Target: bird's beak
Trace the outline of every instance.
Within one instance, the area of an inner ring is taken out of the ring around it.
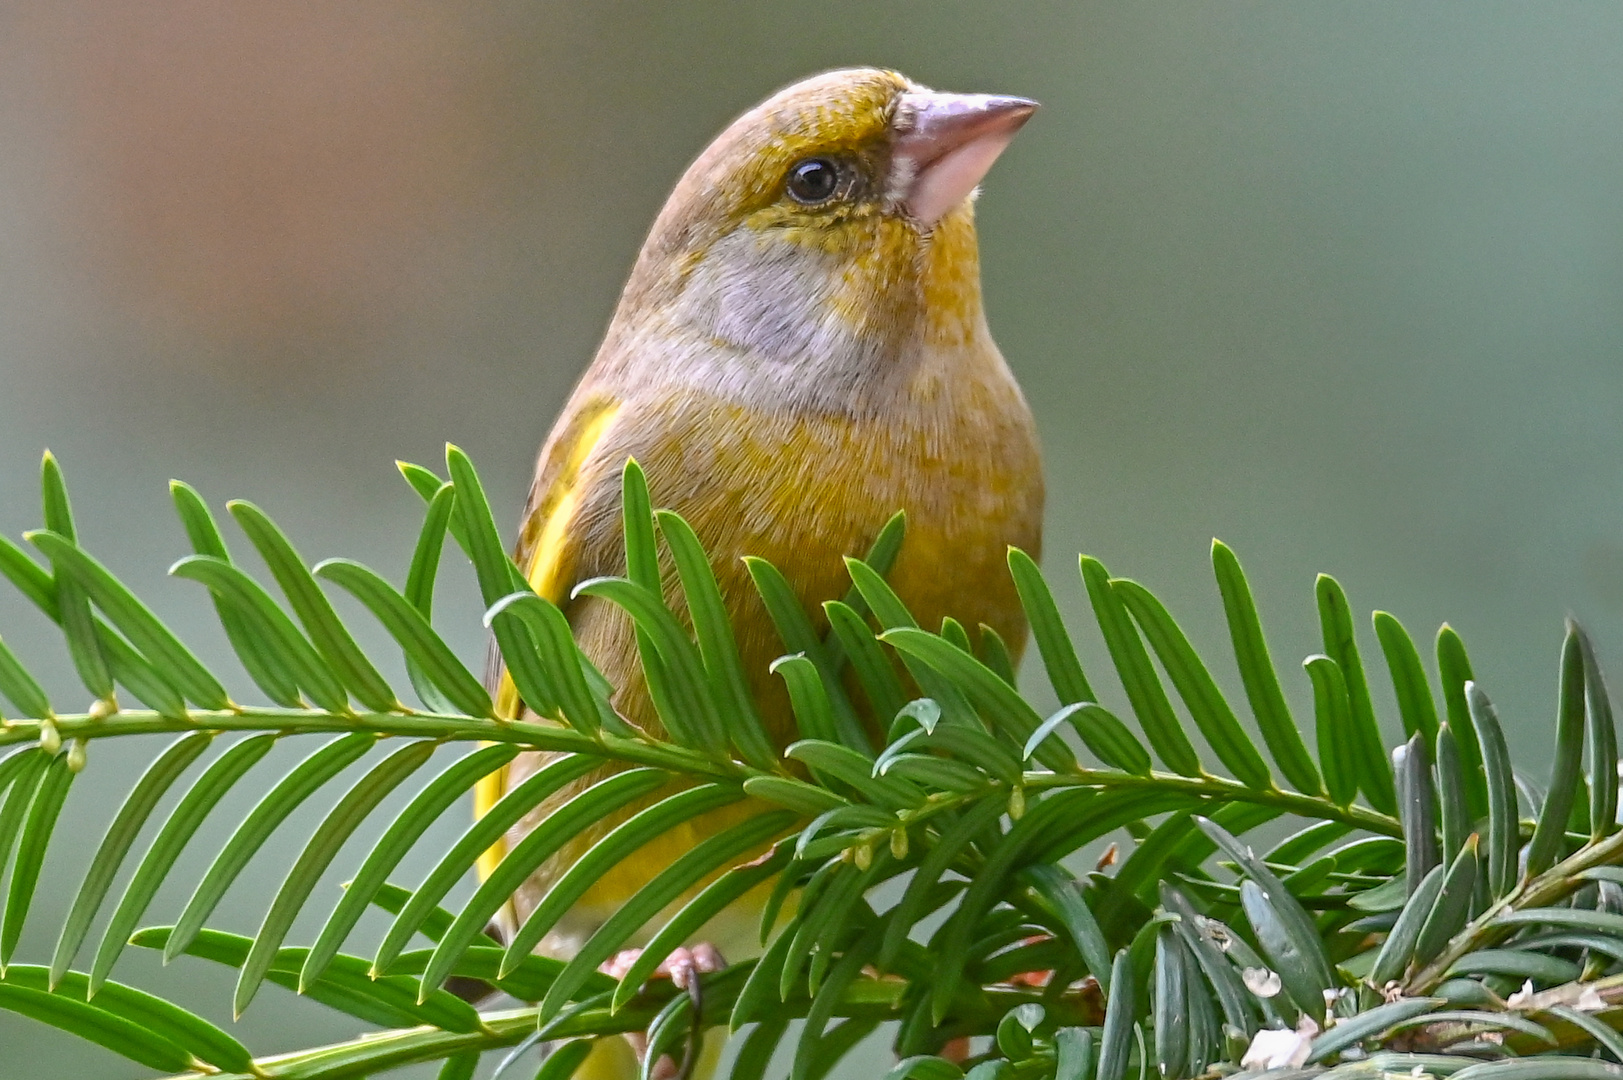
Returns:
[[[893,135],[888,193],[917,222],[929,227],[972,192],[1013,137],[1038,107],[1037,102],[1017,97],[913,91],[901,95],[891,124]]]

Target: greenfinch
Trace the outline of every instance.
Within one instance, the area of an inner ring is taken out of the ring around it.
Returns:
[[[906,511],[907,531],[889,581],[924,626],[947,617],[994,629],[1018,659],[1027,628],[1004,561],[1009,544],[1038,554],[1044,484],[1031,411],[988,330],[982,303],[973,202],[978,183],[1037,106],[1021,98],[934,92],[886,69],[851,69],[824,73],[787,87],[737,119],[687,169],[652,226],[600,347],[543,444],[514,556],[535,591],[562,607],[583,650],[616,688],[612,704],[632,725],[662,732],[641,673],[633,626],[605,600],[570,595],[583,579],[624,573],[620,518],[621,471],[632,456],[645,468],[654,504],[680,512],[707,549],[763,719],[780,748],[796,738],[788,697],[768,666],[784,650],[740,557],[760,556],[780,568],[810,613],[850,587],[841,557],[864,552],[893,513]],[[566,958],[638,887],[705,836],[762,810],[747,802],[698,818],[645,847],[597,883],[543,941],[539,951]],[[624,811],[564,849],[512,896],[506,929],[527,917],[562,870],[631,811]],[[758,948],[754,914],[740,910],[706,929],[723,954],[747,954]],[[480,785],[476,813],[547,762],[544,754],[525,754]],[[525,817],[505,839],[513,844],[558,804],[605,774],[584,779]],[[518,716],[524,705],[500,671],[493,687],[504,715]],[[680,587],[666,566],[667,598],[681,611]],[[709,967],[716,953],[702,948],[682,958]],[[486,875],[504,854],[500,845],[481,862]]]

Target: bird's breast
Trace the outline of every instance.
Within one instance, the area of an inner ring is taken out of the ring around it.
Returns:
[[[764,682],[766,665],[782,651],[739,558],[747,554],[765,558],[783,571],[815,618],[822,602],[842,595],[850,585],[842,557],[864,554],[885,522],[899,510],[908,514],[906,538],[890,579],[923,626],[934,628],[949,614],[972,628],[984,621],[1014,644],[1025,637],[1021,614],[1004,562],[1007,545],[1039,548],[1043,495],[1041,469],[1029,411],[999,358],[983,378],[924,371],[894,409],[857,414],[761,410],[739,402],[685,400],[686,415],[641,455],[656,501],[683,514],[707,546],[726,599],[739,625],[747,660]]]

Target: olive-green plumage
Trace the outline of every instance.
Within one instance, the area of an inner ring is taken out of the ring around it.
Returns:
[[[858,69],[827,73],[791,86],[739,118],[689,167],[651,229],[601,347],[543,445],[515,556],[538,591],[563,605],[583,649],[617,688],[614,705],[635,725],[660,728],[641,677],[630,620],[605,601],[568,598],[579,580],[622,571],[619,475],[628,456],[646,469],[654,504],[676,510],[691,524],[708,550],[764,718],[781,746],[795,737],[787,696],[767,667],[783,650],[740,558],[759,555],[779,567],[812,613],[850,586],[841,557],[864,552],[891,514],[907,511],[907,534],[890,580],[925,627],[950,615],[972,628],[985,623],[1018,651],[1026,629],[1003,559],[1011,543],[1035,553],[1040,544],[1043,486],[1031,413],[989,332],[982,309],[972,199],[974,186],[1034,106],[1018,99],[935,94],[887,70]],[[568,953],[647,878],[703,835],[760,808],[743,806],[704,818],[647,847],[597,885],[542,945],[549,952]],[[589,837],[561,855],[514,896],[512,915],[522,920]],[[504,788],[541,765],[541,755],[525,755],[481,791],[481,813]],[[711,928],[724,953],[754,938],[751,926]],[[516,829],[511,841],[551,810],[545,805]],[[501,704],[519,707],[508,680]]]

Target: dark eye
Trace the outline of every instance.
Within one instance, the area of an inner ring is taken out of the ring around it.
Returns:
[[[835,162],[826,158],[810,158],[798,162],[790,169],[787,181],[787,190],[791,197],[803,204],[814,205],[826,202],[835,196],[840,186],[840,169]]]

